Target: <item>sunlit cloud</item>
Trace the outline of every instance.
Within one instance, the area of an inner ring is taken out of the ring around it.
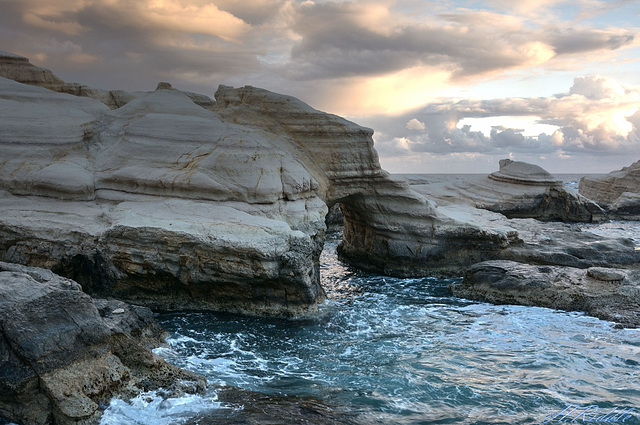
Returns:
[[[379,149],[395,156],[411,156],[418,152],[434,154],[446,154],[451,152],[502,155],[517,153],[524,154],[550,154],[586,153],[603,155],[640,154],[639,124],[640,120],[640,88],[625,88],[610,78],[599,76],[576,77],[573,85],[566,93],[547,98],[518,98],[478,100],[445,101],[433,103],[405,115],[394,125],[391,121],[386,124],[387,128],[394,130],[376,136],[376,142]],[[529,118],[533,124],[554,130],[536,135],[525,134],[525,128],[514,126],[526,123],[522,118]],[[505,125],[492,125],[489,131],[474,129],[470,122],[479,122],[483,120],[501,121]]]

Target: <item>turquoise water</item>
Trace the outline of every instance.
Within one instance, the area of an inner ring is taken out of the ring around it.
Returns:
[[[172,314],[159,316],[160,323],[171,332],[170,349],[157,350],[170,362],[205,375],[211,383],[232,385],[268,394],[312,396],[336,409],[356,413],[358,421],[377,424],[520,424],[559,423],[562,416],[550,417],[568,405],[579,406],[565,422],[577,417],[576,424],[596,417],[580,411],[595,404],[603,414],[616,409],[629,411],[624,424],[640,424],[640,396],[640,330],[614,329],[611,323],[582,315],[535,307],[499,306],[459,299],[450,295],[446,286],[455,281],[434,278],[398,279],[361,273],[338,262],[335,252],[337,240],[329,241],[323,255],[323,283],[330,298],[316,317],[297,320],[262,319],[231,315],[200,314]],[[153,393],[130,403],[115,400],[105,414],[103,424],[130,423],[178,423],[200,411],[210,407],[230,408],[217,402],[214,392],[205,395],[165,401]]]

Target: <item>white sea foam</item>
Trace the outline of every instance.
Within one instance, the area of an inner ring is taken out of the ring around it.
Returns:
[[[101,418],[100,425],[165,425],[180,424],[199,412],[214,409],[229,408],[217,401],[217,395],[202,396],[198,395],[187,395],[177,398],[166,398],[158,391],[144,392],[129,401],[113,399]]]

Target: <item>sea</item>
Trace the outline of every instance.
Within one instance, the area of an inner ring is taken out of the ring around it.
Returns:
[[[483,424],[606,423],[640,424],[640,329],[617,329],[614,324],[578,313],[534,307],[498,305],[455,298],[447,288],[462,278],[395,278],[362,272],[342,263],[335,253],[341,234],[330,234],[321,257],[322,283],[329,297],[315,316],[296,319],[260,318],[226,314],[198,313],[158,314],[157,319],[169,332],[168,346],[155,351],[171,363],[206,376],[212,388],[205,394],[166,398],[159,392],[149,392],[127,401],[114,398],[105,410],[101,425],[139,424],[150,425],[187,423],[204,411],[218,410],[217,420],[203,423],[224,423],[249,406],[220,402],[217,392],[221,387],[232,386],[276,397],[310,398],[361,424]],[[584,231],[633,238],[640,246],[640,223],[619,221],[595,225],[581,225]],[[275,417],[264,424],[287,424],[289,419]],[[565,176],[568,187],[578,182]]]
[[[477,424],[610,423],[640,424],[640,329],[617,329],[612,323],[577,313],[534,307],[491,304],[455,298],[447,288],[462,278],[395,278],[358,271],[341,262],[335,253],[341,235],[330,234],[321,257],[321,276],[328,298],[316,316],[288,320],[205,313],[175,313],[158,315],[159,322],[170,332],[169,347],[155,351],[176,365],[205,375],[213,387],[234,386],[268,395],[310,397],[364,424]],[[213,389],[209,394],[166,400],[156,393],[145,394],[131,401],[114,400],[104,413],[102,424],[179,424],[207,409],[220,409],[219,424],[245,406],[221,403]],[[633,238],[640,246],[640,222],[614,222],[580,225],[584,231]],[[568,189],[577,189],[579,175],[561,175]],[[265,423],[288,423],[286,418],[275,418]]]

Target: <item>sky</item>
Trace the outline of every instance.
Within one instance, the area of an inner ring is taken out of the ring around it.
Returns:
[[[159,81],[168,81],[176,88],[212,95],[220,83],[237,87],[252,85],[299,98],[319,110],[339,115],[374,130],[374,140],[383,168],[392,173],[487,173],[497,170],[502,157],[537,164],[553,173],[607,173],[640,160],[640,2],[633,0],[491,0],[479,1],[365,0],[339,1],[307,0],[0,0],[0,49],[27,57],[36,65],[49,68],[62,79],[99,88],[138,91],[154,90]]]

